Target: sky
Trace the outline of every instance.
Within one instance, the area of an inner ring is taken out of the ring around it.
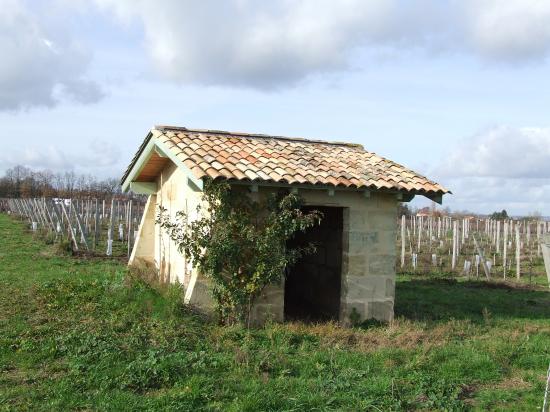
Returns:
[[[550,0],[339,0],[223,0],[0,0],[0,123],[0,172],[19,164],[33,168],[93,174],[99,178],[120,176],[152,125],[170,125],[345,141],[363,144],[366,149],[400,163],[446,186],[454,194],[444,197],[444,207],[481,213],[505,209],[514,216],[538,212],[550,217]],[[430,203],[417,197],[413,204],[419,208]]]

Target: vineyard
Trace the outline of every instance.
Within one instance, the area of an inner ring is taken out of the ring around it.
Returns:
[[[397,266],[400,273],[435,274],[449,276],[463,276],[476,279],[511,280],[524,283],[545,285],[550,281],[545,270],[543,257],[545,246],[544,238],[550,231],[550,222],[540,220],[518,219],[494,220],[475,217],[455,218],[444,216],[435,217],[429,216],[402,216],[398,233],[398,245],[400,252]]]
[[[407,216],[403,215],[398,223],[397,237],[398,257],[396,264],[398,274],[418,274],[493,280],[505,280],[537,285],[547,285],[550,281],[550,275],[545,271],[544,260],[545,236],[550,233],[550,222],[528,218],[517,220],[509,219],[497,220],[472,216],[460,217],[419,215]],[[72,251],[119,257],[130,256],[145,204],[143,199],[115,196],[108,198],[86,198],[82,199],[38,198],[0,199],[0,211],[5,211],[26,221],[32,231],[39,233],[49,242],[65,243],[69,241]]]
[[[0,199],[0,211],[4,211],[27,222],[29,228],[34,232],[40,235],[49,243],[57,243],[65,246],[75,252],[118,257],[130,256],[145,204],[142,200],[120,196],[121,197],[76,199],[48,198],[30,198]]]

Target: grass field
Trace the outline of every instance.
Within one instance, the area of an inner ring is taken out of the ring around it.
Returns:
[[[550,294],[544,289],[416,276],[400,276],[397,286],[396,321],[388,326],[374,325],[345,330],[334,325],[274,324],[252,332],[239,327],[224,328],[206,322],[180,303],[180,292],[174,287],[159,292],[138,281],[125,280],[125,264],[116,260],[77,258],[59,255],[50,247],[26,233],[22,225],[0,214],[0,410],[154,410],[269,411],[338,410],[344,411],[433,410],[540,410],[550,353]]]

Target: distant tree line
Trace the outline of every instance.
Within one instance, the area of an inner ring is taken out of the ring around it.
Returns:
[[[121,195],[121,188],[118,180],[114,178],[104,179],[100,180],[91,175],[79,174],[72,171],[54,173],[48,170],[38,171],[22,166],[15,166],[5,172],[4,176],[0,178],[0,198],[22,198],[45,197],[79,198],[98,197],[110,197],[114,195]]]
[[[493,212],[490,216],[490,218],[494,220],[505,220],[509,219],[509,216],[506,210],[504,208],[502,211],[498,212],[499,211]]]

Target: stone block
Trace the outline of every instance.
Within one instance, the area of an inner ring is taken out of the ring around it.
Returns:
[[[347,275],[345,276],[363,276],[367,274],[367,264],[365,255],[348,255],[346,262],[346,271],[341,271]]]
[[[396,214],[392,212],[384,211],[372,211],[368,213],[369,228],[372,230],[396,230],[397,225],[397,221]]]
[[[395,279],[393,275],[390,277],[386,278],[386,298],[391,298],[393,301],[395,297]]]
[[[350,277],[347,282],[348,290],[346,299],[351,300],[357,300],[362,299],[366,302],[373,299],[387,298],[387,285],[388,287],[387,279],[393,279],[389,276],[364,276],[360,277]],[[369,292],[362,295],[360,293],[367,291]]]
[[[368,277],[362,276],[348,276],[346,284],[346,292],[347,292],[345,297],[346,301],[361,301],[366,302],[373,298],[375,293],[375,289],[376,285],[371,282]]]
[[[374,286],[374,292],[375,298],[382,298],[386,299],[388,290],[388,279],[392,280],[393,276],[369,276],[369,280]]]
[[[347,253],[345,252],[344,251],[342,255],[342,259],[341,276],[343,280],[348,274],[349,268],[349,257]]]
[[[384,300],[380,300],[368,302],[366,306],[367,308],[365,316],[365,319],[374,319],[385,322],[389,322],[393,320],[394,314],[394,304],[393,299],[388,299]]]
[[[349,231],[345,230],[344,230],[342,234],[342,247],[343,253],[347,253],[349,250],[350,239],[350,235]]]
[[[349,214],[349,229],[356,231],[365,231],[368,227],[368,214],[366,211],[359,209],[350,209]]]
[[[269,321],[278,322],[284,322],[284,306],[276,304],[258,304],[252,309],[251,318],[251,323],[255,325],[262,325]]]
[[[344,326],[351,326],[350,316],[354,311],[359,315],[359,319],[362,320],[366,319],[367,313],[367,308],[365,302],[361,301],[354,301],[341,304],[340,317],[340,323]]]
[[[378,243],[378,232],[374,231],[365,232],[355,231],[350,231],[348,236],[349,242],[348,252],[350,255],[363,254],[369,251],[369,249]]]
[[[269,285],[265,288],[260,296],[256,300],[257,304],[280,304],[284,303],[284,287],[281,283],[281,285]]]
[[[393,194],[379,194],[376,198],[377,204],[376,203],[377,208],[389,211],[393,211],[397,216],[397,208],[398,202],[397,197]]]
[[[213,310],[214,306],[214,301],[211,295],[209,285],[207,279],[206,279],[200,275],[198,275],[197,279],[192,286],[193,287],[186,290],[186,303],[205,311],[209,311]]]
[[[395,275],[395,261],[396,257],[395,254],[387,255],[375,255],[369,256],[369,260],[368,271],[369,275],[373,276],[388,275]]]
[[[378,232],[378,237],[379,241],[377,245],[379,253],[388,254],[396,254],[396,231],[390,230],[382,230]]]
[[[343,211],[343,232],[344,234],[349,231],[350,227],[350,208],[344,208]]]

